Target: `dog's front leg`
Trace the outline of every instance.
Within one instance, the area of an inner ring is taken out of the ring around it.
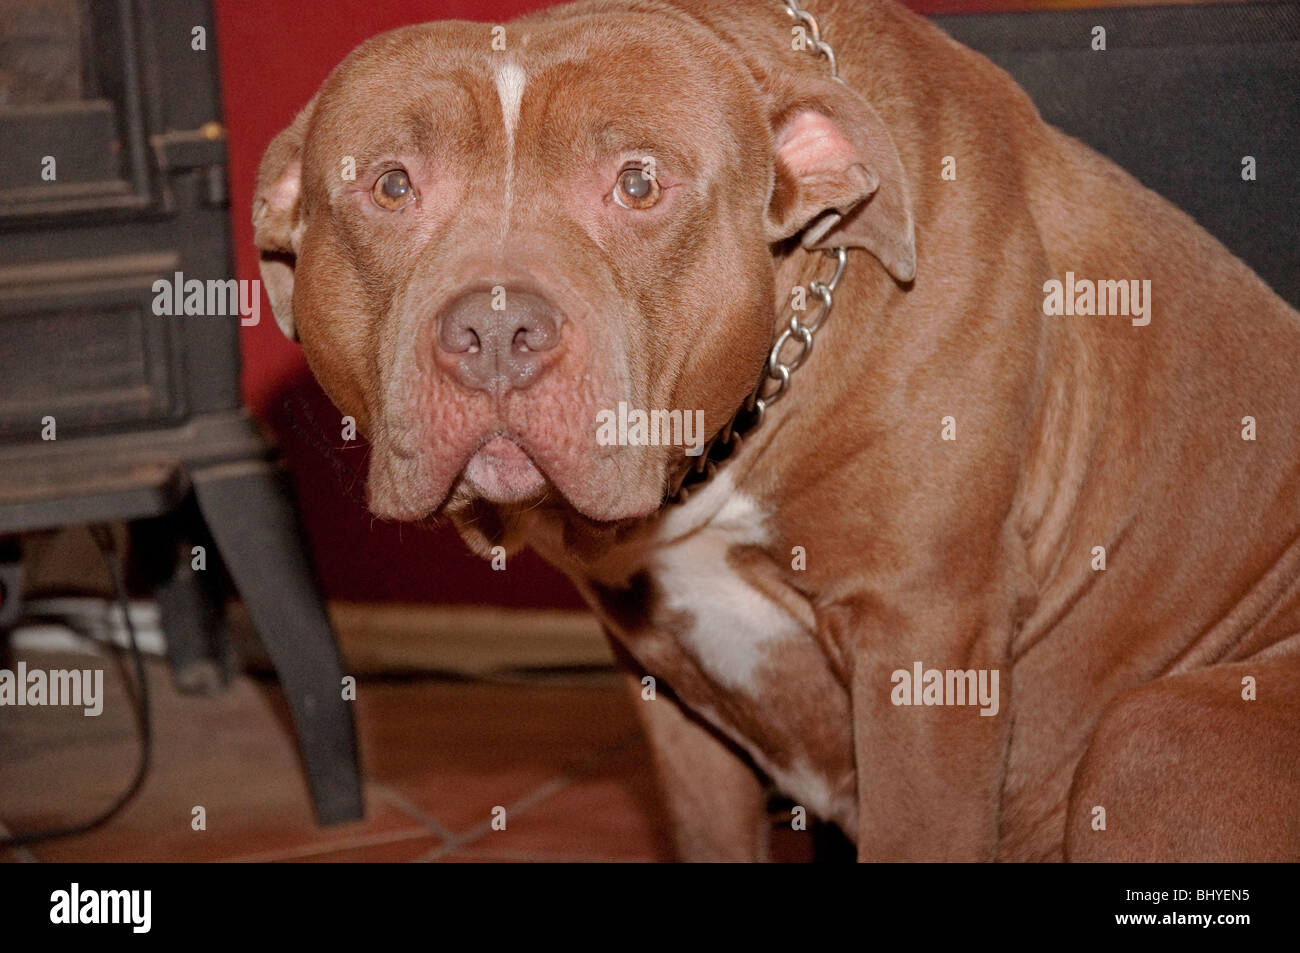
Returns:
[[[1000,803],[1010,728],[1010,671],[1005,664],[1010,628],[986,620],[987,601],[951,602],[936,594],[928,607],[894,605],[856,614],[857,651],[852,656],[851,690],[858,797],[858,853],[861,860],[920,861],[988,861],[996,857]]]
[[[647,698],[638,673],[627,676],[638,715],[649,742],[678,860],[746,862],[767,860],[769,826],[766,811],[766,790],[751,765],[730,745],[687,712],[668,691],[656,690],[653,700]]]

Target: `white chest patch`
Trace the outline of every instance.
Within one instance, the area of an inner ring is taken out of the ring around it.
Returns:
[[[690,615],[694,624],[679,634],[682,646],[710,678],[726,690],[757,696],[761,688],[757,677],[771,647],[804,634],[804,627],[784,609],[746,581],[727,561],[728,551],[736,545],[760,545],[770,540],[764,516],[752,499],[736,491],[730,475],[724,469],[710,484],[665,518],[647,566],[668,608]]]

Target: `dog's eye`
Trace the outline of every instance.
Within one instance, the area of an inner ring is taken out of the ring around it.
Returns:
[[[629,166],[620,173],[613,192],[614,201],[624,208],[635,210],[647,209],[658,203],[661,193],[661,189],[656,179],[641,166]]]
[[[381,207],[388,210],[398,210],[409,204],[414,198],[414,190],[406,172],[401,169],[394,169],[382,175],[376,182],[372,190],[373,200]]]

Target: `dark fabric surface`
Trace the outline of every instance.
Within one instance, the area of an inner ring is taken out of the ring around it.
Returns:
[[[1030,93],[1044,118],[1120,164],[1146,185],[1180,206],[1252,267],[1290,304],[1300,308],[1300,41],[1300,4],[1287,2],[943,16],[934,21],[959,41],[983,53],[1007,71]],[[1094,25],[1105,26],[1107,50],[1095,53],[1090,46]],[[1256,158],[1256,181],[1242,180],[1242,156]]]

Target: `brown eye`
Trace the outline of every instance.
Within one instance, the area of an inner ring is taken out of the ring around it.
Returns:
[[[383,174],[376,182],[372,190],[373,200],[381,207],[388,210],[398,210],[409,204],[414,199],[414,190],[406,172],[401,169],[394,169]]]
[[[614,200],[622,207],[635,210],[648,209],[657,203],[662,192],[657,180],[641,167],[633,166],[624,169],[618,177],[613,195]]]

